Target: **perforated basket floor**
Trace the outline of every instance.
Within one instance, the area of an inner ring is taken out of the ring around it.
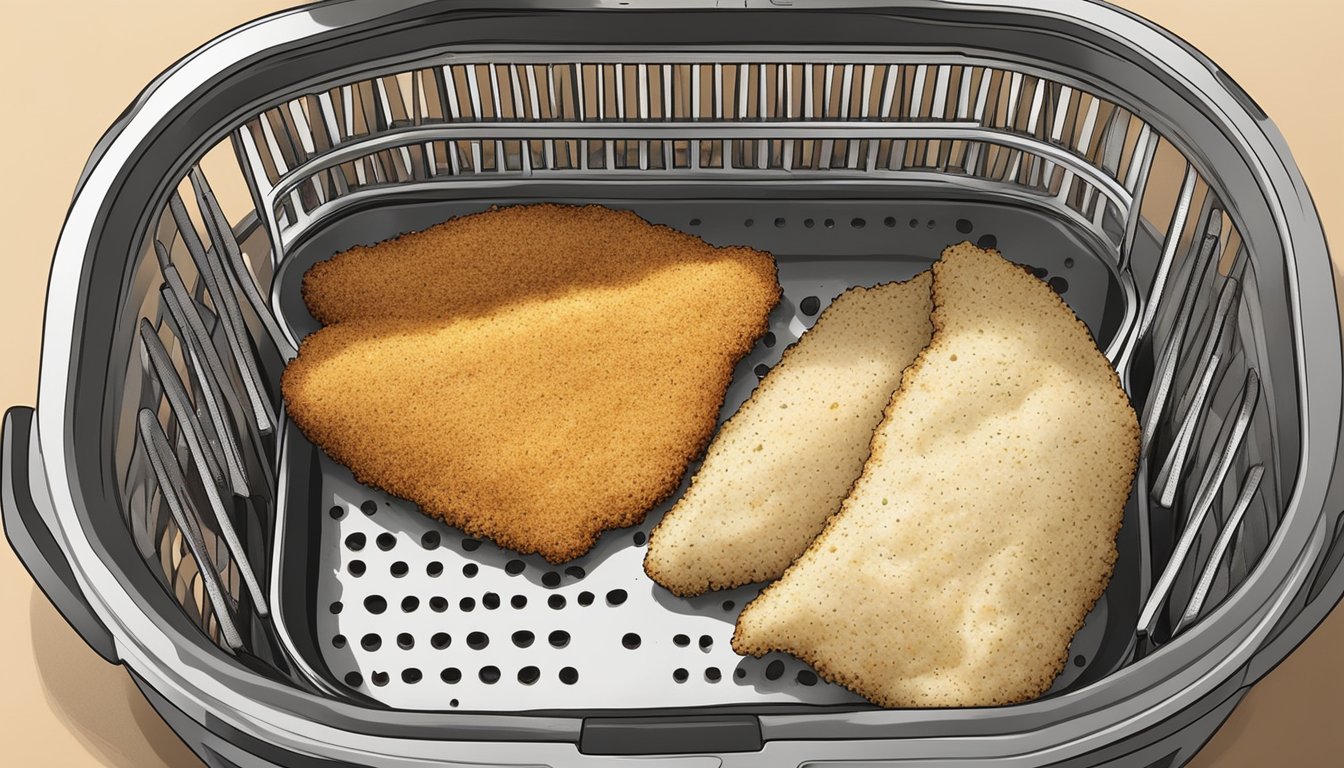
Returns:
[[[759,592],[760,584],[682,600],[647,579],[642,568],[648,533],[677,496],[652,511],[640,526],[605,533],[591,553],[561,566],[502,550],[421,515],[410,504],[358,485],[345,468],[309,448],[297,430],[289,429],[287,455],[313,454],[313,467],[296,461],[290,489],[320,485],[313,496],[283,501],[288,515],[303,515],[312,552],[304,558],[280,559],[281,570],[311,563],[318,575],[304,604],[281,604],[289,632],[310,631],[329,681],[398,709],[498,711],[677,707],[737,703],[864,704],[861,698],[819,679],[804,663],[780,653],[757,659],[735,655],[729,644],[737,614]],[[714,244],[746,243],[775,253],[785,297],[770,317],[770,331],[739,365],[720,416],[727,419],[749,395],[758,379],[847,287],[907,279],[928,265],[947,244],[968,239],[1001,248],[1009,258],[1028,264],[1064,294],[1103,342],[1111,271],[1059,222],[1022,209],[988,204],[866,201],[694,203],[663,201],[628,204],[646,218],[698,234]],[[369,210],[346,218],[317,237],[282,270],[281,283],[296,281],[310,264],[356,242],[368,242],[486,207],[485,203],[437,204]],[[1076,639],[1054,691],[1068,687],[1091,667],[1108,625],[1108,600],[1103,598]],[[293,290],[281,293],[281,305],[300,336],[316,327]]]

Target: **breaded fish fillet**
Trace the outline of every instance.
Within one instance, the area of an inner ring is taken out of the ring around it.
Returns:
[[[780,292],[771,255],[743,247],[715,248],[698,239],[601,206],[534,205],[500,209],[462,218],[370,247],[355,248],[314,266],[304,277],[303,295],[313,315],[328,325],[305,339],[281,380],[289,415],[310,439],[352,470],[359,481],[415,502],[427,514],[509,548],[560,563],[587,552],[603,529],[633,525],[677,487],[687,465],[711,436],[735,364],[761,337]]]
[[[809,545],[849,491],[867,459],[871,437],[904,371],[931,339],[931,273],[925,272],[906,282],[850,290],[838,297],[765,376],[748,401],[718,432],[688,490],[652,532],[644,568],[652,579],[682,597],[779,577]]]
[[[1139,431],[1135,414],[1113,370],[1085,327],[1050,288],[998,255],[964,244],[949,248],[933,269],[933,340],[907,372],[873,439],[871,457],[841,509],[800,559],[741,613],[732,646],[743,655],[785,650],[808,662],[822,675],[886,707],[983,706],[1022,702],[1046,691],[1065,662],[1069,643],[1110,578],[1117,557],[1116,538],[1136,467]]]

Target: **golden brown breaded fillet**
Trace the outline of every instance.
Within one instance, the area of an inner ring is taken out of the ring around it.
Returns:
[[[866,461],[871,437],[905,370],[931,339],[931,273],[925,272],[906,282],[851,289],[840,295],[764,377],[750,398],[717,434],[690,486],[651,534],[644,568],[651,578],[677,595],[685,596],[776,578],[808,547],[849,491]]]
[[[1138,458],[1138,420],[1114,372],[1085,327],[1051,289],[999,255],[964,244],[949,248],[934,268],[932,342],[906,373],[873,439],[870,459],[841,509],[800,559],[741,613],[732,646],[743,655],[782,650],[806,660],[822,675],[886,707],[985,706],[1027,701],[1046,691],[1066,660],[1068,645],[1110,578],[1117,555],[1115,542]]]
[[[772,256],[746,248],[713,248],[697,238],[606,208],[538,205],[500,209],[458,219],[372,247],[354,249],[313,267],[304,279],[304,300],[327,326],[305,339],[281,381],[289,413],[305,434],[363,482],[415,502],[425,513],[523,553],[536,552],[555,563],[587,552],[603,529],[637,524],[652,506],[675,490],[688,463],[709,441],[735,364],[766,330],[768,313],[780,296]]]

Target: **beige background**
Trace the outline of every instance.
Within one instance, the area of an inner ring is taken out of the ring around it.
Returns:
[[[134,0],[112,3],[4,2],[6,19],[0,30],[0,72],[4,72],[6,116],[0,126],[6,184],[0,184],[0,212],[9,243],[0,254],[0,407],[35,402],[42,308],[50,257],[78,174],[96,140],[146,82],[177,58],[230,27],[290,4],[280,0],[239,0],[213,3]],[[7,665],[0,687],[0,763],[17,766],[116,766],[123,768],[201,765],[146,704],[123,670],[105,664],[82,644],[40,593],[7,547],[0,547],[0,656]],[[1121,4],[1174,30],[1222,65],[1263,106],[1284,132],[1312,191],[1340,259],[1344,257],[1344,100],[1339,99],[1336,57],[1344,14],[1336,0],[1122,0]],[[1284,663],[1255,688],[1193,764],[1200,767],[1344,766],[1344,612],[1341,608]]]

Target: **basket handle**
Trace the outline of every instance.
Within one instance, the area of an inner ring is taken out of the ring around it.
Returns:
[[[81,638],[107,662],[119,663],[112,635],[93,611],[77,582],[64,553],[48,526],[32,492],[32,470],[41,468],[32,430],[34,409],[16,405],[5,412],[0,440],[0,507],[5,535],[12,549],[42,591]]]

